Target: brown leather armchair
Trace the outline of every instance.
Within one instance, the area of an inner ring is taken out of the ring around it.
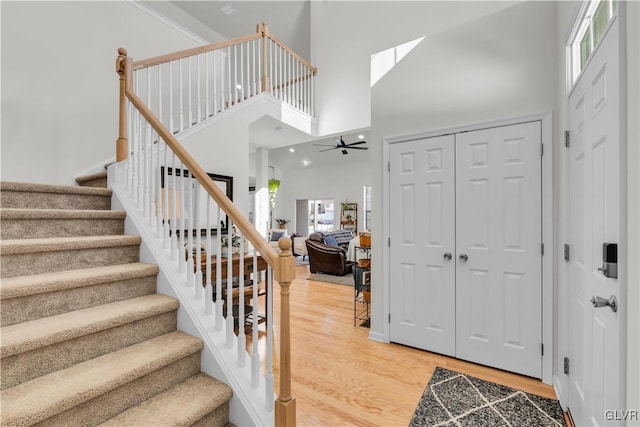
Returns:
[[[309,259],[309,268],[311,273],[315,273],[319,272],[327,274],[342,276],[352,272],[353,262],[347,261],[346,252],[343,248],[326,244],[321,233],[316,232],[310,234],[309,238],[305,241]]]

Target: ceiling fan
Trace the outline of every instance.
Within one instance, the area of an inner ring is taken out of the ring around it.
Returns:
[[[330,147],[330,148],[323,149],[318,152],[323,152],[337,149],[341,150],[343,155],[348,154],[348,149],[364,150],[368,150],[368,147],[359,147],[356,145],[366,144],[366,141],[362,140],[347,144],[343,139],[342,135],[340,138],[335,138],[335,145],[319,144],[313,144],[316,146]]]

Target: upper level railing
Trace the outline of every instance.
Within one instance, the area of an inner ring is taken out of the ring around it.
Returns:
[[[136,62],[121,47],[116,62],[116,70],[120,77],[120,110],[119,137],[116,144],[116,159],[126,172],[120,182],[156,233],[155,243],[174,263],[202,303],[203,312],[216,331],[225,334],[226,346],[237,348],[236,366],[244,368],[248,356],[251,361],[251,381],[240,386],[256,388],[264,378],[266,411],[275,410],[275,425],[295,425],[295,402],[291,390],[289,288],[296,275],[290,240],[281,239],[279,255],[274,251],[249,221],[182,146],[174,135],[264,90],[308,113],[313,113],[313,76],[317,71],[271,35],[264,23],[258,26],[258,34],[219,44],[206,46]],[[274,404],[273,398],[274,388],[272,346],[273,338],[272,277],[280,283],[280,317],[279,392]],[[261,295],[267,295],[262,308],[257,301]],[[245,241],[250,243],[254,250],[245,249]],[[229,253],[222,253],[226,241]],[[238,255],[230,249],[240,247]],[[251,331],[250,337],[244,333],[248,327]],[[258,344],[261,338],[266,341],[264,346]],[[264,332],[258,332],[264,323]]]
[[[203,46],[133,62],[133,84],[135,91],[159,120],[173,134],[183,131],[229,108],[262,92],[266,92],[310,116],[314,115],[314,98],[313,81],[317,70],[288,47],[271,35],[265,22],[257,26],[257,33],[228,41]]]

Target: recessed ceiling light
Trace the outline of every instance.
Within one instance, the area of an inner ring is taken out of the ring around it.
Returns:
[[[230,3],[224,3],[219,9],[219,11],[228,16],[238,11],[229,4]]]
[[[363,138],[364,140],[365,136],[361,134],[359,136],[358,134],[358,139],[362,140]]]
[[[306,159],[302,161],[302,163],[305,167],[309,165],[310,163],[310,161]]]
[[[290,153],[291,152],[295,152],[295,149],[293,148],[289,148]]]

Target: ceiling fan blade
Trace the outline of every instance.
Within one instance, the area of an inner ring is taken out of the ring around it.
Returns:
[[[338,147],[331,147],[333,148],[322,149],[324,150],[319,150],[319,152],[324,152],[334,150]]]
[[[361,150],[368,150],[368,147],[360,147],[348,146],[344,148],[350,149]]]
[[[312,145],[316,146],[331,147],[336,148],[335,145],[323,144],[314,144]]]
[[[351,143],[345,145],[348,147],[356,145],[366,144],[368,142],[363,140],[362,141],[358,141]]]

